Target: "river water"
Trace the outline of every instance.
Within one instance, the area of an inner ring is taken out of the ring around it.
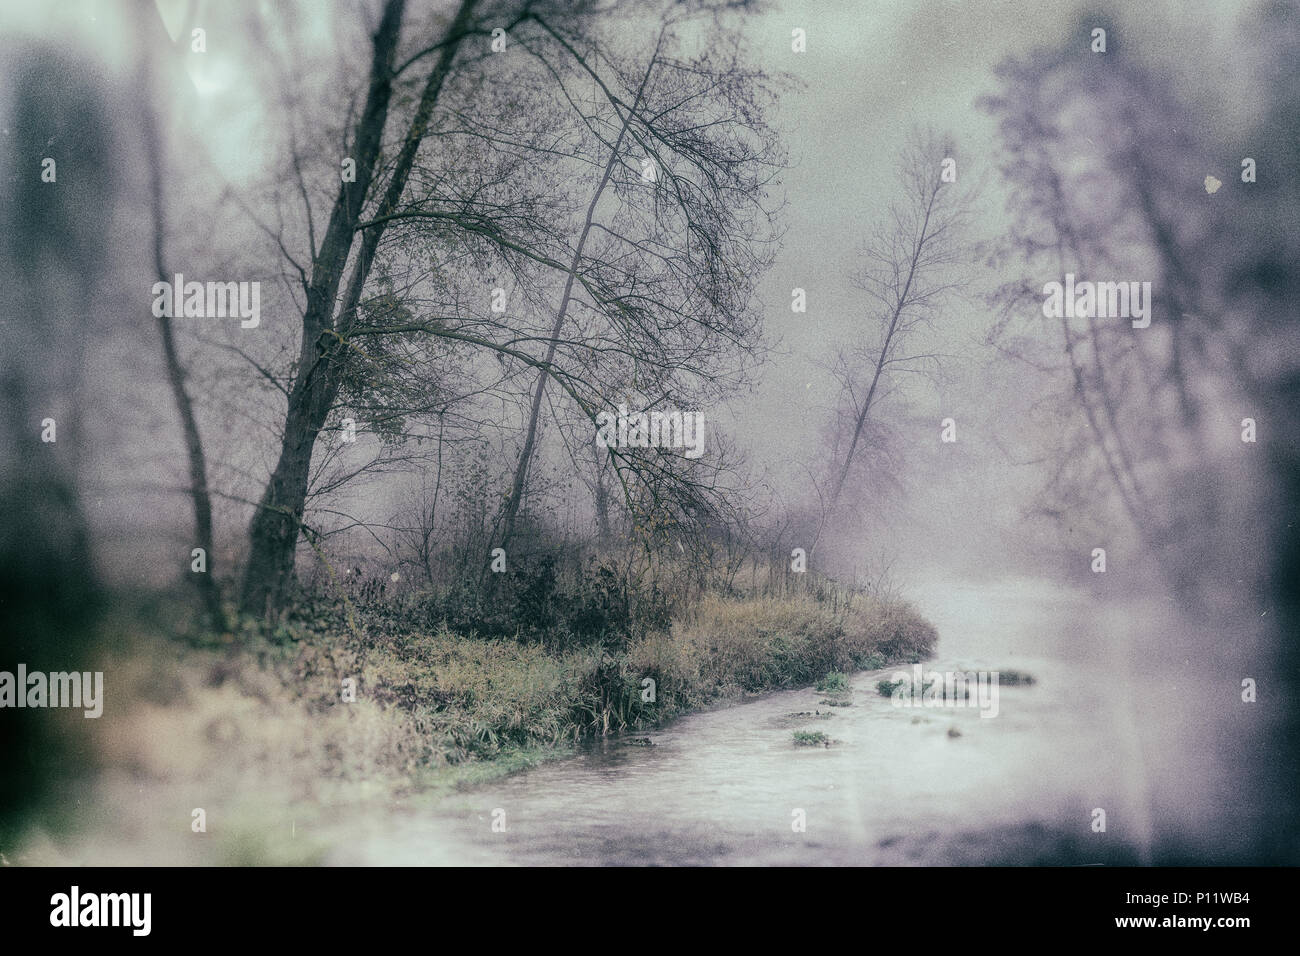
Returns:
[[[1202,667],[1178,668],[1169,652],[1158,660],[1147,657],[1154,626],[1150,609],[1099,610],[1096,598],[1041,581],[1018,579],[998,583],[922,584],[907,594],[940,631],[937,659],[925,663],[926,670],[1018,670],[1036,678],[1030,686],[1000,686],[997,717],[981,717],[978,707],[902,708],[876,693],[875,683],[896,668],[853,675],[851,707],[828,707],[813,689],[785,691],[685,717],[647,735],[652,747],[609,741],[574,756],[429,805],[417,799],[335,847],[327,862],[348,864],[664,864],[805,865],[1039,863],[1106,864],[1151,862],[1156,819],[1176,819],[1193,830],[1231,825],[1215,787],[1227,771],[1217,762],[1221,747],[1194,724],[1208,694]],[[833,746],[796,747],[794,730],[823,731]],[[1141,664],[1160,669],[1161,680],[1142,682]]]

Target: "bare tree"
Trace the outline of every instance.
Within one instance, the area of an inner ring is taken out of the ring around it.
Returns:
[[[851,424],[847,447],[828,496],[826,512],[834,516],[840,504],[845,484],[868,429],[870,418],[889,382],[898,375],[923,372],[936,366],[939,356],[933,352],[918,352],[913,348],[921,330],[929,327],[947,295],[960,284],[953,269],[963,261],[966,249],[963,233],[968,215],[969,201],[953,184],[944,182],[944,161],[953,157],[953,144],[932,134],[913,133],[901,158],[900,173],[904,197],[891,205],[888,219],[877,227],[862,249],[863,265],[854,282],[866,295],[870,310],[864,317],[869,344],[840,351],[833,371],[840,380]]]
[[[204,608],[213,627],[224,632],[228,626],[216,577],[217,569],[213,535],[212,501],[209,489],[206,457],[193,402],[186,386],[187,374],[179,355],[172,317],[164,311],[156,317],[169,384],[182,426],[189,476],[189,491],[194,513],[195,544],[206,555],[206,572],[193,575]],[[141,129],[147,163],[153,241],[152,246],[154,272],[159,282],[170,283],[173,275],[165,262],[166,218],[164,187],[165,144],[159,134],[153,77],[152,48],[175,51],[176,45],[166,42],[166,33],[156,13],[139,4],[137,21],[144,36],[154,36],[154,42],[145,44],[140,52],[139,102],[141,106]],[[179,70],[173,69],[168,72],[174,77]]]
[[[382,138],[389,115],[404,0],[387,0],[374,40],[366,102],[356,124],[351,158],[355,160],[355,182],[342,182],[319,248],[313,251],[310,276],[301,276],[308,304],[302,320],[301,353],[296,377],[290,391],[279,457],[250,526],[250,550],[240,603],[246,612],[261,613],[280,607],[292,577],[296,542],[301,529],[314,445],[341,386],[345,334],[358,320],[358,309],[387,219],[401,198],[433,110],[472,21],[476,0],[461,0],[446,30],[395,160],[371,227],[361,233],[358,228],[369,190],[379,171]],[[342,279],[351,259],[351,273],[345,286]],[[351,255],[359,234],[361,247]]]
[[[719,63],[662,61],[679,82],[645,86],[646,98],[624,94],[623,67],[593,38],[598,20],[558,4],[554,17],[539,3],[522,3],[507,23],[513,38],[533,58],[530,78],[517,55],[502,70],[455,73],[456,53],[468,35],[480,33],[471,0],[463,2],[441,41],[423,52],[437,56],[395,160],[382,164],[380,146],[395,79],[416,59],[396,64],[402,5],[394,0],[386,8],[373,44],[371,79],[355,133],[356,184],[345,183],[332,208],[329,228],[301,278],[306,297],[301,353],[290,385],[279,459],[253,520],[242,603],[249,612],[279,607],[292,576],[294,552],[311,486],[313,446],[357,369],[383,356],[383,342],[397,343],[401,360],[418,364],[416,352],[440,343],[482,376],[482,355],[496,355],[504,390],[521,371],[542,375],[531,388],[531,407],[515,484],[525,483],[544,381],[555,380],[589,422],[600,407],[612,405],[610,382],[634,381],[652,400],[705,401],[735,384],[759,324],[751,303],[753,283],[769,251],[762,232],[771,222],[762,191],[776,169],[775,138],[758,119],[763,75],[741,68],[733,52]],[[485,309],[466,270],[445,267],[458,259],[505,270],[519,280],[524,306],[505,321]],[[576,186],[572,174],[597,156],[609,173],[595,200],[618,198],[612,213],[565,237]],[[448,402],[432,381],[433,393],[409,395],[404,407],[417,419]],[[539,330],[527,326],[555,281],[563,284],[559,306]],[[679,473],[641,455],[626,453],[623,466],[649,468],[661,481]],[[571,108],[570,141],[557,148],[552,116]],[[707,111],[739,113],[747,121],[727,135],[712,130],[720,120]],[[361,390],[393,392],[383,372],[359,384]],[[365,193],[385,176],[383,195],[367,210]],[[647,189],[642,161],[654,162],[661,174]],[[507,497],[507,515],[516,514],[523,489]],[[620,149],[618,128],[637,150]],[[485,121],[483,103],[501,107]],[[391,235],[381,261],[380,238]],[[570,321],[578,335],[561,336]]]
[[[548,375],[546,368],[554,363],[560,335],[573,297],[575,281],[582,266],[586,244],[592,232],[597,208],[617,166],[626,160],[620,154],[634,117],[642,103],[646,88],[655,69],[667,27],[660,32],[656,46],[629,108],[624,112],[618,126],[618,133],[608,151],[608,158],[593,192],[564,278],[564,285],[542,368],[537,377],[523,443],[509,494],[504,503],[499,547],[507,548],[514,534],[515,522],[523,496],[530,462],[534,451],[544,390]]]
[[[1006,246],[1027,266],[1061,282],[1068,272],[1083,280],[1146,278],[1151,288],[1149,328],[1133,328],[1127,319],[1066,311],[1056,318],[1045,317],[1041,279],[1025,277],[1006,283],[994,297],[1002,312],[990,339],[1034,374],[1063,375],[1067,405],[1056,422],[1057,468],[1051,473],[1044,507],[1050,512],[1096,498],[1104,487],[1143,543],[1165,552],[1194,527],[1213,517],[1218,497],[1193,475],[1192,467],[1206,475],[1213,466],[1201,427],[1206,396],[1223,388],[1225,380],[1206,345],[1223,300],[1190,264],[1215,227],[1199,210],[1189,214],[1170,192],[1198,182],[1210,162],[1187,106],[1144,67],[1118,51],[1104,67],[1086,58],[1066,54],[1050,65],[1037,58],[1003,65],[1004,92],[986,103],[999,118],[1008,153],[1003,172],[1014,187],[1011,207],[1016,220]],[[1027,329],[1026,321],[1054,326],[1050,339]],[[1160,497],[1149,490],[1180,486],[1181,494]],[[1078,105],[1088,100],[1088,121],[1078,120]]]

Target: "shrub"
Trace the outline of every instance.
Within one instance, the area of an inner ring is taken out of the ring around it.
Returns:
[[[795,731],[793,735],[793,741],[796,746],[830,746],[832,741],[825,733],[818,731]]]
[[[892,681],[886,679],[882,679],[876,683],[876,689],[879,695],[885,697],[892,697],[895,691],[906,683],[904,680]]]
[[[842,693],[850,689],[848,679],[843,673],[837,672],[830,672],[815,684],[815,690],[825,693]]]

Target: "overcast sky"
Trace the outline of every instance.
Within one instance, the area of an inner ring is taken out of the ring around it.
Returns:
[[[774,266],[760,285],[768,332],[780,345],[754,391],[712,414],[733,432],[752,463],[788,492],[797,488],[806,464],[816,459],[838,390],[818,365],[835,343],[851,340],[869,319],[851,280],[863,234],[897,196],[896,163],[907,134],[918,124],[954,134],[960,189],[984,182],[979,222],[983,239],[998,235],[1005,224],[992,120],[975,103],[997,88],[993,70],[1004,58],[1053,51],[1069,40],[1085,48],[1096,5],[1070,0],[787,0],[752,18],[745,31],[757,65],[796,77],[800,87],[787,93],[771,116],[790,150],[791,168],[783,175],[786,236]],[[267,109],[248,72],[259,56],[246,31],[230,24],[272,24],[288,7],[270,3],[200,1],[195,24],[209,26],[207,55],[187,59],[193,85],[192,114],[181,118],[194,138],[183,158],[194,167],[216,168],[236,186],[257,183],[271,154],[262,135]],[[1110,39],[1210,105],[1225,131],[1247,129],[1254,104],[1238,39],[1243,2],[1154,0],[1121,6],[1108,16],[1118,27]],[[53,13],[40,3],[0,2],[6,33],[25,32],[69,48],[78,38],[85,52],[123,70],[133,61],[129,21],[95,0],[71,0]],[[986,309],[974,295],[952,307],[941,319],[948,351],[969,356],[971,364],[943,394],[922,393],[919,406],[935,411],[933,429],[915,440],[934,443],[941,413],[980,422],[994,416],[979,382],[980,340],[990,320]],[[362,70],[366,24],[352,3],[340,2],[331,16],[327,4],[304,6],[324,13],[295,20],[302,59],[291,58],[299,75],[331,61],[334,69]],[[169,31],[179,31],[188,0],[162,0],[159,7]],[[808,290],[808,314],[792,314],[789,297],[794,286]],[[164,399],[152,413],[161,429],[175,423]],[[790,51],[791,29],[807,32],[807,53]],[[973,502],[945,492],[946,508],[969,511]],[[238,443],[238,436],[214,434],[209,439],[217,450]],[[1011,515],[1015,495],[998,503]],[[328,90],[328,75],[311,79]]]

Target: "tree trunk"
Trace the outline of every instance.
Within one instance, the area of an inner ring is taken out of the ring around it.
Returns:
[[[605,472],[606,464],[603,450],[593,436],[593,447],[595,454],[595,472],[594,499],[598,536],[598,543],[601,548],[608,546],[612,539],[612,532],[610,522],[610,495],[605,480]]]
[[[342,342],[354,318],[384,227],[383,220],[367,228],[335,320],[340,284],[360,221],[360,214],[374,174],[391,95],[393,65],[405,0],[389,0],[374,39],[374,51],[366,104],[358,124],[355,144],[356,182],[342,183],[321,248],[314,258],[297,377],[290,393],[280,456],[250,526],[250,555],[244,578],[240,607],[249,614],[272,614],[282,608],[293,580],[296,546],[304,512],[314,445],[340,390],[345,356]],[[462,0],[408,130],[376,218],[390,215],[399,202],[434,107],[478,0]]]
[[[313,449],[337,390],[337,383],[332,390],[324,375],[301,378],[291,393],[280,457],[260,502],[250,529],[250,556],[245,572],[241,606],[245,613],[270,616],[283,607],[292,584],[298,534],[302,526]]]
[[[185,386],[186,375],[178,354],[171,317],[163,314],[157,318],[168,380],[183,430],[189,475],[190,495],[194,512],[195,546],[202,549],[206,557],[206,572],[192,575],[211,626],[220,631],[228,630],[228,626],[216,578],[211,498],[206,475],[206,459],[192,401]],[[144,51],[141,58],[142,129],[147,153],[153,236],[153,252],[155,273],[160,282],[171,283],[172,274],[165,264],[164,247],[166,229],[162,179],[163,147],[158,131],[149,53]]]
[[[516,468],[509,497],[504,502],[501,539],[498,547],[506,548],[513,536],[532,456],[534,451],[542,401],[549,370],[557,350],[558,340],[571,300],[573,287],[587,240],[592,228],[596,208],[618,162],[620,148],[654,68],[659,49],[658,44],[637,91],[634,102],[625,115],[605,168],[587,209],[584,224],[578,238],[568,270],[560,304],[557,310],[545,359],[545,367],[539,373],[533,396],[525,439]]]
[[[934,203],[940,187],[936,185],[927,204],[925,215],[910,263],[906,281],[897,301],[881,347],[870,387],[856,420],[852,439],[832,495],[828,514],[834,516],[858,444],[864,429],[889,350],[902,313],[908,302],[908,295],[915,277],[922,248],[928,238],[927,233]]]

